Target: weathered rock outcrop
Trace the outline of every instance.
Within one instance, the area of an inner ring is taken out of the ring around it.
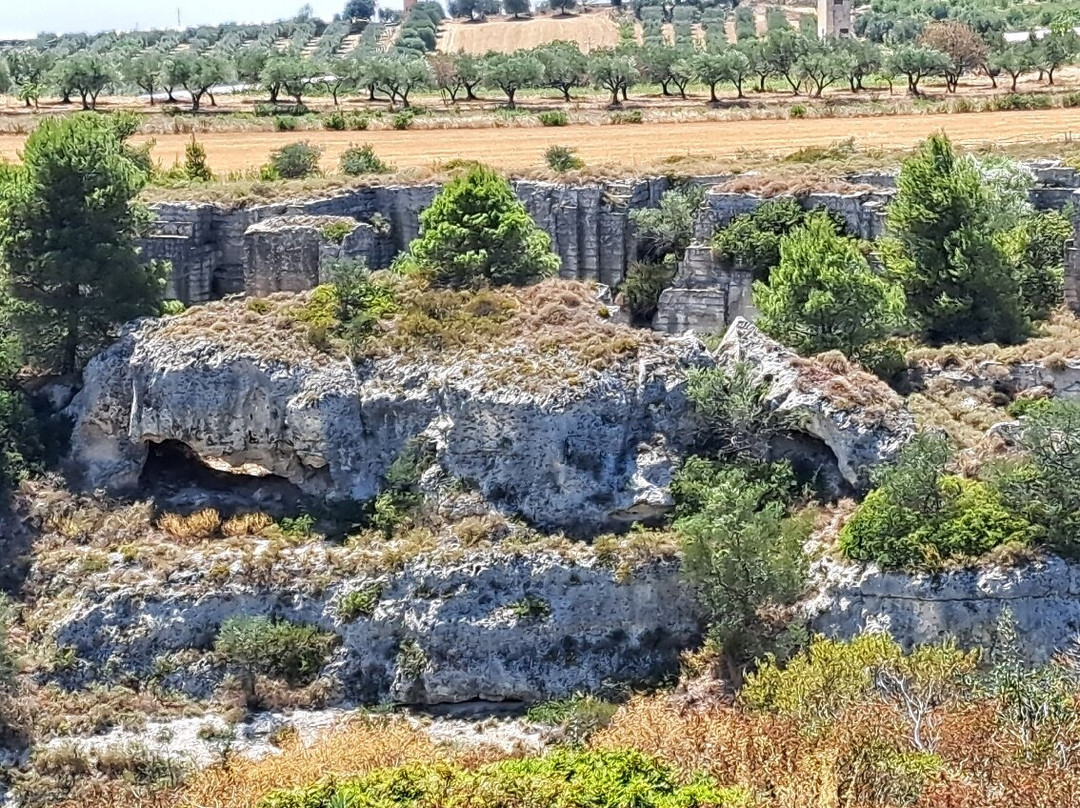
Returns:
[[[1052,556],[1043,561],[1012,568],[992,566],[977,569],[915,575],[883,572],[875,565],[845,564],[826,559],[815,569],[819,584],[818,594],[807,603],[814,630],[830,636],[850,638],[866,631],[885,631],[907,646],[953,638],[966,647],[993,647],[996,627],[1007,610],[1015,620],[1020,652],[1029,663],[1044,663],[1056,652],[1074,645],[1080,630],[1080,566]]]
[[[316,594],[303,580],[270,589],[236,578],[210,585],[204,569],[176,575],[166,584],[124,585],[100,594],[96,602],[84,603],[55,629],[56,642],[74,649],[84,665],[82,679],[106,679],[110,670],[147,676],[173,653],[211,649],[220,624],[229,617],[263,615],[311,624],[342,638],[323,674],[344,698],[373,702],[392,700],[416,705],[475,700],[537,700],[596,690],[609,681],[631,681],[676,670],[679,652],[699,639],[698,611],[674,561],[655,561],[624,576],[599,562],[596,555],[583,548],[572,554],[538,551],[523,555],[494,551],[471,552],[454,562],[414,562],[400,572],[371,577],[347,576]],[[205,697],[229,671],[221,661],[208,657],[167,675],[162,685]],[[380,588],[374,613],[347,622],[338,612],[343,595],[371,585]],[[322,553],[317,547],[296,552]]]
[[[766,336],[747,320],[738,318],[730,327],[716,353],[717,362],[725,364],[744,362],[752,369],[752,380],[766,388],[765,401],[772,410],[789,416],[796,429],[822,440],[834,454],[844,478],[856,488],[865,489],[869,484],[869,472],[877,465],[890,460],[914,435],[916,423],[900,397],[875,376],[859,371],[837,372],[817,360],[803,358]]]
[[[151,442],[181,442],[202,457],[239,467],[249,463],[292,481],[306,493],[331,499],[365,501],[379,493],[388,468],[411,442],[421,441],[442,477],[476,487],[491,504],[546,528],[589,529],[656,516],[671,503],[667,484],[693,433],[690,409],[683,392],[685,368],[712,362],[697,339],[648,339],[637,352],[596,371],[555,354],[544,355],[507,345],[469,357],[451,351],[421,359],[395,355],[358,364],[311,350],[298,358],[273,358],[273,346],[247,347],[222,335],[187,328],[184,317],[145,321],[132,326],[117,343],[90,362],[82,390],[69,409],[75,420],[72,448],[74,461],[91,487],[128,491],[136,486]],[[224,310],[210,319],[241,319],[242,304]]]

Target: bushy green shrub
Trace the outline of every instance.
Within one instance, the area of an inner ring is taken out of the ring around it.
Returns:
[[[288,144],[273,152],[269,163],[277,177],[284,179],[299,179],[320,174],[319,161],[322,149],[305,141]]]
[[[945,135],[931,137],[913,157],[904,162],[897,184],[898,190],[888,212],[889,229],[896,242],[895,248],[883,252],[890,275],[904,288],[909,313],[927,340],[936,343],[964,341],[1014,343],[1023,339],[1030,333],[1030,321],[1023,311],[1021,290],[998,243],[1000,228],[996,187],[982,176],[975,162],[958,155]]]
[[[331,633],[321,631],[315,627],[266,617],[234,617],[226,620],[220,627],[215,642],[215,650],[226,662],[244,669],[249,675],[260,674],[285,680],[290,686],[303,686],[314,680],[327,661],[332,650],[339,638]]]
[[[780,262],[780,244],[783,237],[804,226],[809,216],[828,216],[824,212],[806,211],[796,199],[787,197],[764,202],[752,212],[736,216],[728,225],[715,234],[712,246],[714,255],[717,260],[733,268],[752,272],[756,281],[768,282],[771,271]],[[835,231],[839,233],[843,230],[833,217],[828,218],[836,224]]]
[[[383,482],[383,488],[373,502],[372,525],[381,530],[389,537],[398,528],[413,518],[425,500],[419,487],[420,475],[435,461],[432,449],[424,440],[414,439],[405,446],[389,467]]]
[[[394,129],[399,130],[408,130],[417,116],[417,111],[410,107],[399,111],[392,116],[391,123]]]
[[[578,170],[584,167],[585,163],[576,153],[574,149],[568,146],[552,145],[546,149],[544,154],[545,162],[551,170],[557,173],[562,173],[567,171]]]
[[[1000,235],[999,244],[1010,263],[1013,275],[1019,289],[1024,312],[1033,320],[1046,319],[1053,309],[1061,305],[1064,298],[1064,267],[1066,243],[1073,237],[1072,223],[1058,211],[1036,212],[1020,217],[1015,226]]]
[[[724,484],[735,474],[742,480],[762,490],[762,502],[778,502],[788,509],[802,493],[789,461],[758,462],[719,460],[698,456],[687,458],[674,477],[671,484],[671,493],[675,503],[675,517],[680,518],[700,512],[704,509],[711,491]]]
[[[435,284],[454,287],[480,286],[486,284],[524,285],[553,275],[558,271],[560,260],[552,251],[550,237],[537,227],[507,181],[490,169],[477,165],[447,183],[420,217],[421,235],[413,241],[398,265],[403,271],[415,271],[429,275]]]
[[[722,456],[755,460],[765,460],[770,439],[785,426],[783,418],[767,405],[764,399],[768,386],[754,378],[754,370],[748,363],[738,363],[734,366],[692,369],[687,374],[687,396],[703,426],[700,442],[702,450],[719,452]]]
[[[171,299],[162,301],[159,307],[159,312],[161,316],[175,316],[183,313],[187,308],[183,302],[179,300]]]
[[[391,172],[393,168],[381,160],[375,153],[371,143],[358,146],[351,146],[344,151],[340,159],[340,167],[342,172],[350,176],[358,176],[368,174],[379,174]]]
[[[298,117],[308,114],[310,110],[304,104],[287,104],[265,103],[255,104],[255,115],[258,117],[265,117],[288,116]]]
[[[758,324],[763,332],[805,356],[837,349],[850,357],[859,358],[868,345],[879,342],[892,333],[903,321],[904,304],[902,291],[873,272],[854,240],[837,234],[833,222],[825,216],[810,217],[805,226],[781,237],[779,264],[772,270],[768,283],[759,281],[754,284],[754,302],[759,312]]]
[[[953,455],[948,439],[935,433],[923,433],[915,438],[900,454],[894,465],[876,473],[873,479],[878,487],[869,494],[839,534],[839,547],[851,559],[876,562],[886,568],[936,569],[947,561],[977,558],[998,546],[1008,544],[1026,545],[1039,539],[1042,531],[1021,515],[1008,507],[1000,492],[985,483],[947,474],[944,468]]]
[[[347,236],[355,230],[355,224],[348,222],[333,222],[320,227],[320,233],[325,240],[334,244],[342,244]]]
[[[603,700],[592,695],[582,695],[578,694],[564,699],[539,703],[530,707],[526,714],[526,719],[532,722],[558,727],[562,730],[567,741],[574,743],[583,743],[590,735],[608,725],[618,708],[616,704]]]
[[[663,292],[670,284],[677,270],[677,264],[673,261],[650,262],[639,261],[631,264],[628,268],[624,279],[619,287],[619,295],[629,310],[634,321],[639,324],[647,325],[656,314],[660,297]]]
[[[1016,443],[1024,453],[1023,460],[1002,463],[990,471],[991,482],[1011,508],[1043,528],[1047,542],[1060,552],[1074,556],[1080,551],[1080,404],[1058,399],[1033,402],[1026,410]]]
[[[359,589],[353,590],[343,595],[339,602],[338,613],[343,620],[350,623],[360,617],[370,617],[374,612],[382,595],[382,586],[378,584],[369,584]]]
[[[671,188],[664,193],[657,207],[632,210],[629,215],[644,248],[641,254],[650,260],[658,261],[666,258],[681,259],[692,241],[695,217],[704,199],[704,187],[697,185],[686,185]]]
[[[781,666],[775,659],[768,659],[748,676],[739,696],[740,704],[746,708],[795,718],[803,728],[814,731],[868,706],[872,700],[898,703],[910,723],[914,747],[921,752],[932,751],[936,744],[930,711],[970,690],[967,680],[975,671],[979,660],[979,651],[962,651],[952,640],[916,646],[907,653],[889,634],[868,632],[849,641],[817,637],[802,651]]]
[[[8,335],[0,336],[0,512],[7,508],[7,495],[18,482],[34,472],[40,471],[44,451],[38,424],[25,394],[14,378],[20,364],[16,340]],[[7,326],[0,306],[0,328]]]
[[[345,131],[348,127],[348,120],[343,112],[335,109],[331,112],[323,116],[322,122],[325,129],[335,131]]]
[[[610,122],[614,125],[637,124],[642,124],[644,120],[643,114],[641,110],[633,109],[635,110],[619,111],[611,113],[610,118]]]
[[[569,117],[565,111],[561,110],[547,110],[537,114],[537,118],[542,125],[546,127],[557,127],[566,126],[569,122]]]
[[[205,149],[193,136],[185,148],[184,177],[190,181],[197,182],[213,182],[214,176],[209,166]]]
[[[428,805],[454,805],[466,808],[497,805],[503,808],[527,808],[540,805],[564,808],[596,808],[602,806],[644,808],[750,808],[750,796],[741,789],[723,787],[701,776],[685,784],[675,769],[657,759],[634,750],[602,750],[559,749],[542,757],[512,758],[490,763],[471,770],[456,764],[409,763],[393,768],[379,769],[353,779],[328,779],[304,788],[272,792],[259,803],[259,808],[323,808],[330,805],[361,805],[371,808],[409,808]]]
[[[293,116],[287,115],[280,115],[275,117],[274,123],[276,131],[285,132],[295,131],[299,125],[299,119]]]
[[[700,486],[695,493],[701,504],[697,511],[678,519],[673,526],[683,542],[684,572],[695,588],[708,622],[708,638],[722,653],[736,679],[740,668],[770,652],[783,657],[795,650],[802,641],[800,624],[791,607],[806,588],[807,560],[802,549],[813,525],[807,517],[788,517],[784,501],[772,498],[776,487],[768,472],[754,475],[738,464],[724,469],[713,469],[707,486]]]

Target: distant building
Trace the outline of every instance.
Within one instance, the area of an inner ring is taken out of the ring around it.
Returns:
[[[840,38],[853,36],[853,0],[818,0],[818,35],[823,38],[829,37]]]
[[[408,15],[409,11],[416,5],[417,0],[403,0],[403,17]]]

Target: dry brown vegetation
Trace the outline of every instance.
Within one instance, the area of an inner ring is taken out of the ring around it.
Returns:
[[[377,325],[374,333],[361,344],[347,349],[359,359],[410,358],[418,361],[436,354],[449,354],[457,361],[480,361],[475,370],[486,378],[530,379],[534,383],[555,377],[576,385],[582,373],[603,370],[618,362],[632,359],[643,346],[662,344],[660,336],[608,322],[606,308],[597,301],[595,287],[585,283],[555,279],[526,287],[463,291],[427,287],[422,281],[380,273],[376,277],[394,289],[397,310]],[[230,352],[251,353],[263,361],[324,362],[347,347],[314,335],[307,324],[310,294],[278,293],[267,298],[216,302],[200,306],[165,321],[158,336],[182,344],[203,338]],[[175,529],[183,532],[187,525],[176,525]]]
[[[1025,363],[1036,363],[1052,368],[1063,367],[1067,361],[1080,357],[1080,321],[1074,313],[1063,307],[1055,311],[1047,322],[1041,324],[1035,336],[1021,344],[1013,346],[1000,346],[995,344],[975,345],[948,345],[940,347],[921,347],[907,353],[909,367],[920,369],[934,368],[971,371],[980,368],[984,362],[995,362],[1010,366]]]

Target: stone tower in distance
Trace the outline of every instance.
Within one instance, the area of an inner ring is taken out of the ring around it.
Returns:
[[[853,24],[853,0],[818,0],[818,33],[820,37],[844,38],[852,36]]]

